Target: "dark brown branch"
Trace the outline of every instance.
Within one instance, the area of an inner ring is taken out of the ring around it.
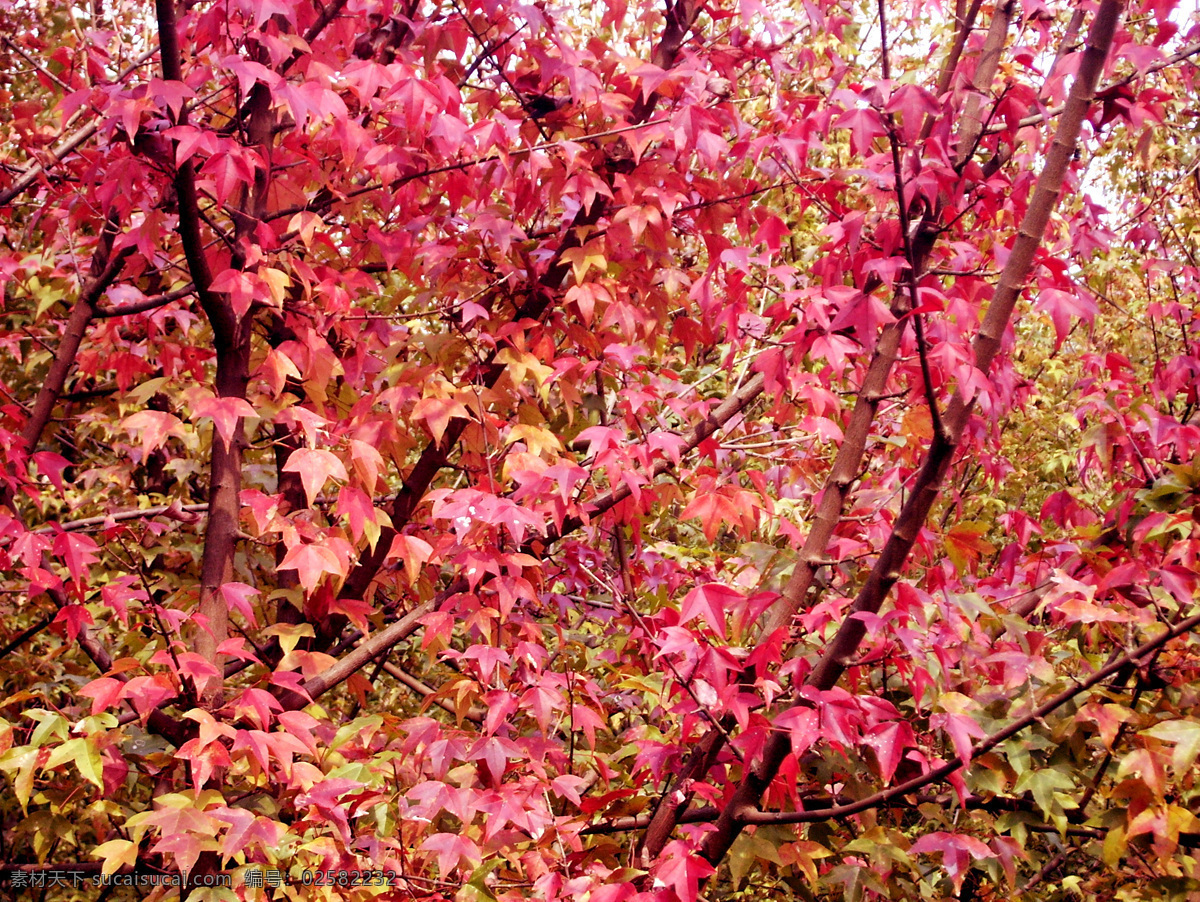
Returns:
[[[905,182],[895,117],[893,113],[886,113],[886,119],[888,140],[893,167],[893,179],[904,250],[907,264],[905,280],[909,294],[908,309],[914,324],[919,359],[926,401],[930,414],[934,434],[940,434],[943,429],[929,365],[919,298],[918,280],[920,271],[910,227],[909,209],[905,197]],[[891,81],[886,12],[886,0],[877,0],[881,39],[881,61],[882,73],[885,81]]]
[[[0,659],[4,658],[27,641],[35,636],[54,621],[56,615],[47,615],[37,622],[20,633],[1,648],[0,649]]]
[[[180,288],[166,293],[145,298],[118,308],[95,308],[94,317],[98,319],[122,317],[157,309],[170,303],[192,295],[195,290],[193,285],[190,283]]]
[[[31,414],[22,431],[22,446],[28,452],[32,452],[38,443],[58,401],[74,363],[83,338],[94,314],[95,304],[119,274],[133,248],[126,248],[113,255],[99,248],[96,259],[100,271],[87,284],[77,301],[64,329],[60,343],[50,370],[40,388]]]
[[[330,2],[322,6],[319,15],[303,36],[306,43],[311,44],[340,13],[345,7],[347,0],[330,0]],[[289,59],[288,67],[292,63]]]
[[[120,272],[133,248],[126,248],[116,254],[112,253],[114,223],[109,223],[93,256],[92,265],[93,276],[81,292],[69,317],[49,370],[39,390],[31,412],[21,432],[20,451],[29,455],[35,450],[61,396],[68,376],[75,363],[80,345],[93,316],[96,303]],[[16,499],[16,486],[20,481],[15,462],[10,460],[9,471],[15,483],[0,485],[0,505],[8,507],[13,514],[19,516]]]
[[[178,226],[188,266],[198,299],[210,322],[217,346],[232,344],[236,324],[233,312],[226,300],[215,296],[210,289],[212,277],[204,251],[204,244],[200,229],[200,217],[193,164],[189,158],[177,168],[174,180],[178,205]],[[161,53],[161,67],[165,81],[183,82],[181,57],[176,12],[174,0],[156,0],[156,11]],[[184,124],[187,112],[181,111],[176,124]]]
[[[878,339],[833,465],[826,479],[815,517],[798,560],[780,598],[767,612],[762,635],[768,637],[787,626],[808,597],[817,573],[825,563],[825,552],[841,519],[851,488],[859,471],[878,406],[887,396],[888,379],[896,362],[907,321],[905,314],[912,307],[903,303],[903,291],[898,291],[893,301],[892,311],[898,320],[885,326]],[[906,242],[906,252],[913,284],[925,267],[937,237],[936,212],[924,216],[915,235],[910,234],[902,187],[898,193]],[[665,846],[679,817],[686,811],[686,801],[674,806],[659,806],[644,841],[648,855],[655,855]],[[963,23],[951,54],[957,60],[975,17],[970,13]],[[689,769],[681,775],[684,780],[701,779],[704,773],[694,771],[704,760],[693,754],[686,765]],[[864,294],[870,294],[880,287],[880,280],[873,275],[862,288]],[[943,68],[944,92],[953,73],[953,67]],[[925,130],[932,131],[932,122],[927,120]],[[986,71],[980,75],[990,81],[991,75]],[[899,161],[893,157],[899,178]]]
[[[602,835],[640,830],[649,826],[652,820],[652,814],[619,817],[588,826],[580,831],[580,835]],[[714,821],[719,815],[721,810],[711,805],[687,810],[679,815],[678,824],[703,823]]]
[[[685,43],[703,6],[701,0],[665,0],[665,24],[661,37],[651,53],[651,62],[662,70],[669,70],[675,66]],[[656,90],[648,96],[642,97],[634,106],[631,112],[631,121],[637,122],[644,121],[659,102],[660,96]]]
[[[797,564],[780,600],[769,611],[763,629],[764,637],[786,627],[806,600],[820,568],[825,565],[825,552],[841,519],[851,487],[861,468],[871,427],[879,405],[887,396],[887,384],[898,355],[907,319],[904,314],[913,307],[900,303],[898,297],[893,303],[893,313],[900,321],[886,325],[880,335],[832,467],[823,487],[817,511]],[[937,214],[927,214],[909,240],[908,255],[909,270],[914,282],[924,270],[937,237]],[[991,50],[995,44],[1002,46],[1007,27],[1005,31],[993,26],[975,74],[975,88],[991,84],[999,56]],[[864,294],[877,290],[878,280],[863,286]],[[962,28],[969,30],[975,19],[969,15]],[[911,302],[916,303],[917,294],[909,283]],[[960,34],[955,46],[966,40],[966,34]],[[911,234],[911,228],[905,228],[906,237]],[[904,210],[905,221],[909,212]]]
[[[458,717],[459,712],[453,703],[443,698],[436,698],[437,690],[397,665],[384,661],[381,669],[407,688],[423,698],[429,700],[443,710]],[[483,723],[487,713],[485,708],[475,706],[461,714],[462,718],[478,725]]]
[[[209,475],[209,514],[205,528],[198,613],[204,621],[196,636],[196,651],[220,671],[224,668],[219,648],[228,634],[228,610],[219,588],[231,581],[238,533],[239,499],[242,474],[242,421],[238,419],[232,436],[219,436],[214,428]],[[189,158],[177,167],[174,178],[178,207],[178,229],[197,298],[212,328],[216,356],[215,393],[219,399],[244,399],[249,375],[251,315],[240,321],[228,297],[211,291],[212,277],[204,246],[193,162]],[[268,163],[247,192],[239,223],[239,238],[247,238],[254,220],[261,219],[270,177],[270,148],[272,117],[267,86],[257,83],[250,93],[247,132],[251,141],[259,145]],[[183,79],[175,0],[155,0],[164,80],[182,83]],[[203,699],[210,706],[220,705],[223,687],[210,685]],[[230,266],[239,270],[244,264],[236,252]],[[174,124],[184,124],[187,110],[181,110]]]
[[[127,520],[144,519],[162,515],[183,522],[191,522],[208,510],[208,503],[200,503],[181,505],[176,502],[168,505],[159,505],[142,509],[134,509],[112,512],[107,514],[73,520],[54,525],[39,527],[33,532],[45,534],[53,533],[60,529],[65,532],[82,531],[104,526],[108,524]]]
[[[982,5],[982,0],[973,0],[965,14],[959,19],[955,34],[954,41],[939,73],[936,92],[938,99],[952,88],[954,75]],[[932,114],[926,118],[921,135],[921,140],[927,139],[931,133],[936,120]]]
[[[1060,866],[1078,850],[1075,846],[1068,846],[1059,852],[1045,863],[1041,869],[1019,890],[1021,896],[1030,892],[1046,879],[1054,870]]]

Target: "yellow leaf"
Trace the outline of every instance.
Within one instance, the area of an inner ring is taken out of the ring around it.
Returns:
[[[103,766],[101,756],[95,745],[84,738],[72,738],[53,750],[43,767],[49,770],[68,762],[73,763],[85,779],[102,789],[103,785]]]
[[[35,747],[24,747],[12,749],[0,758],[0,770],[9,773],[16,770],[16,777],[11,780],[17,798],[23,810],[27,809],[32,790],[37,761],[40,749]]]
[[[273,305],[278,308],[282,308],[286,295],[286,289],[292,284],[289,276],[281,270],[268,267],[259,270],[258,275],[261,281],[266,287]]]
[[[113,874],[123,867],[136,867],[138,846],[130,840],[120,839],[114,839],[97,846],[91,853],[94,857],[102,859],[102,874],[106,876]]]
[[[571,248],[561,254],[563,260],[571,264],[576,283],[581,283],[590,268],[595,267],[603,273],[607,268],[607,261],[605,255],[594,248],[594,241],[583,247]]]
[[[405,573],[410,585],[414,584],[421,571],[422,566],[428,561],[433,551],[432,545],[416,536],[398,535],[394,539],[388,557],[390,558],[398,556],[403,560]]]
[[[275,635],[279,637],[280,646],[282,651],[287,654],[293,651],[302,637],[314,637],[315,633],[311,624],[291,624],[277,623],[262,630],[261,635]]]
[[[298,233],[302,241],[307,247],[311,247],[313,235],[316,226],[322,224],[322,218],[312,211],[302,211],[293,215],[289,221],[288,231]]]
[[[553,454],[562,452],[563,448],[557,437],[549,430],[529,424],[517,424],[510,430],[505,443],[510,444],[520,441],[525,443],[529,451],[540,456],[546,450]]]
[[[982,555],[994,553],[994,547],[982,538],[988,527],[983,523],[965,521],[957,524],[945,534],[945,541],[947,553],[957,570],[961,572],[969,565],[979,560]]]
[[[531,373],[538,388],[543,390],[554,374],[553,368],[544,364],[533,354],[509,347],[501,350],[496,357],[497,362],[508,366],[513,383],[519,386]]]

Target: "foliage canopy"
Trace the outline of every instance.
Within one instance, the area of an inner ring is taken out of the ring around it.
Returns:
[[[758,899],[1200,899],[1200,650],[1195,639],[1200,473],[1200,143],[1195,105],[1200,22],[1173,3],[788,0],[607,0],[591,5],[458,0],[200,0],[191,3],[0,1],[0,868],[39,898],[91,898],[90,890],[45,884],[46,873],[185,875],[188,899]]]

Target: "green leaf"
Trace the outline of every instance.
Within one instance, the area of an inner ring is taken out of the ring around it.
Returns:
[[[1057,806],[1063,807],[1055,795],[1056,790],[1069,791],[1075,788],[1075,783],[1066,775],[1052,768],[1034,771],[1028,771],[1019,778],[1014,788],[1016,792],[1030,791],[1037,805],[1046,817],[1050,817]]]

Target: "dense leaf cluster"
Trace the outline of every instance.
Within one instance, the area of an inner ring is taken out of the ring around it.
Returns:
[[[1200,552],[1200,183],[1195,105],[1200,26],[1172,3],[1067,3],[625,0],[558,6],[490,0],[157,0],[156,4],[0,0],[0,882],[47,899],[89,897],[46,873],[179,876],[186,899],[690,900],[695,899],[1194,899],[1200,891],[1197,557]],[[112,886],[106,898],[166,898],[179,890]]]

